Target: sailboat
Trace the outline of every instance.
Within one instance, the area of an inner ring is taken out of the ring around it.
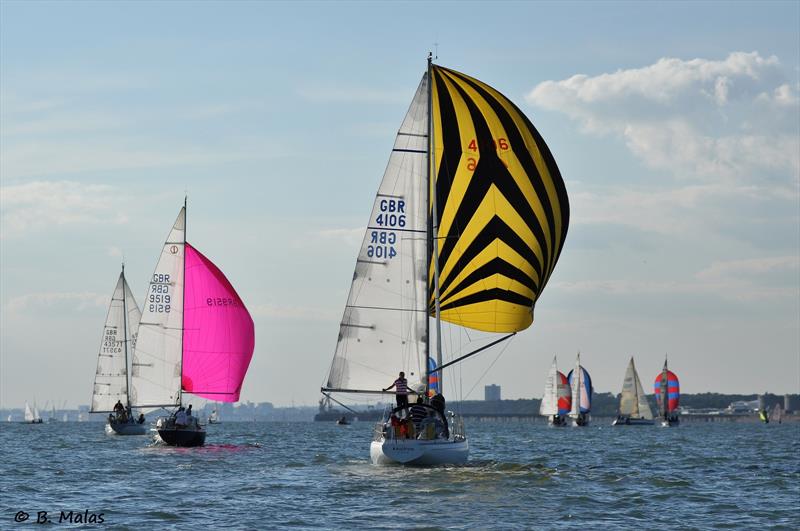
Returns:
[[[212,410],[212,411],[208,418],[208,424],[217,424],[221,423],[221,419],[216,408]]]
[[[216,401],[237,402],[253,352],[255,343],[254,323],[243,302],[221,270],[186,241],[186,208],[184,204],[163,246],[162,251],[149,285],[132,362],[131,395],[132,407],[147,409],[165,408],[174,412],[157,420],[156,427],[160,440],[172,446],[203,446],[207,433],[196,415],[188,415],[183,406],[185,392]]]
[[[570,388],[571,396],[571,400],[569,416],[572,420],[573,427],[585,427],[589,425],[590,421],[590,417],[593,388],[590,375],[580,364],[580,353],[578,353],[575,368],[568,373],[567,380]]]
[[[24,421],[25,423],[34,424],[39,424],[44,423],[39,413],[39,411],[35,403],[32,410],[30,406],[27,401],[25,404]]]
[[[678,377],[672,372],[668,370],[666,357],[661,374],[660,372],[654,381],[654,390],[656,395],[659,412],[659,418],[660,426],[665,427],[673,426],[679,424],[679,417],[676,412],[679,406],[680,392]]]
[[[779,424],[782,424],[783,410],[781,404],[775,404],[770,412],[769,417],[770,420]]]
[[[619,408],[619,413],[616,419],[612,422],[612,426],[633,425],[653,425],[654,421],[652,412],[637,372],[635,368],[633,357],[631,357],[624,379]]]
[[[563,246],[570,215],[565,186],[551,153],[532,124],[513,103],[495,89],[474,78],[433,63],[429,55],[428,65],[401,125],[375,199],[357,260],[330,370],[321,390],[324,395],[348,393],[386,395],[385,388],[401,372],[407,372],[410,394],[422,397],[415,422],[402,402],[378,423],[370,449],[371,462],[425,465],[466,462],[470,449],[460,416],[444,411],[444,369],[507,339],[532,324],[534,305],[552,272]],[[506,335],[444,364],[441,324]],[[435,379],[440,392],[431,391]]]
[[[549,425],[561,427],[567,425],[567,416],[571,409],[571,404],[572,400],[570,387],[566,376],[558,370],[556,356],[554,358],[546,380],[544,393],[540,406],[539,415],[547,417]]]
[[[145,435],[148,429],[144,422],[144,416],[134,417],[129,394],[129,351],[135,347],[141,313],[125,277],[125,269],[123,263],[109,306],[99,350],[90,413],[109,413],[105,431],[110,434],[125,435]]]

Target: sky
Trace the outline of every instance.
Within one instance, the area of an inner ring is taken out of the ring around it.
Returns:
[[[24,2],[0,1],[0,407],[19,407],[26,401],[89,404],[104,317],[124,257],[129,283],[141,301],[165,237],[188,193],[187,239],[224,271],[254,316],[257,346],[240,399],[282,405],[316,404],[331,361],[361,237],[398,128],[423,73],[428,50],[436,50],[439,64],[470,74],[502,91],[526,113],[548,144],[565,179],[571,206],[570,230],[557,267],[536,306],[534,324],[501,348],[473,357],[452,374],[459,398],[483,399],[483,385],[501,384],[503,398],[540,397],[553,355],[565,373],[579,352],[597,391],[619,393],[628,359],[633,355],[644,383],[653,381],[667,354],[684,392],[800,393],[800,2],[319,3],[241,2]]]

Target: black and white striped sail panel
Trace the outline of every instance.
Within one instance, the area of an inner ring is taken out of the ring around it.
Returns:
[[[425,369],[427,309],[426,282],[427,254],[427,155],[428,103],[427,76],[424,76],[397,134],[386,169],[378,189],[357,260],[350,290],[341,323],[335,354],[325,386],[329,390],[347,391],[360,390],[379,391],[392,383],[400,371],[405,371],[409,385],[418,386]]]
[[[439,244],[441,319],[455,324],[489,332],[515,332],[526,328],[533,322],[533,308],[552,272],[563,246],[568,227],[569,207],[565,185],[550,151],[528,118],[505,96],[479,80],[440,66],[432,66],[432,163],[438,218],[434,223]],[[433,259],[428,278],[433,282]],[[433,286],[429,309],[433,311]]]

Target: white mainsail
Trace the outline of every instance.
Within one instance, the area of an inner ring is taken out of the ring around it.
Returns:
[[[161,255],[149,283],[137,339],[132,358],[130,399],[133,407],[142,408],[173,407],[180,404],[183,322],[183,300],[185,241],[185,208],[182,208],[164,244]]]
[[[556,357],[554,357],[552,364],[547,376],[544,393],[540,406],[539,414],[543,416],[549,416],[558,414],[558,396],[560,380],[559,380]]]
[[[90,412],[111,412],[118,401],[128,405],[128,375],[127,358],[135,346],[141,312],[125,278],[123,268],[111,299],[100,346],[91,407]]]
[[[37,406],[34,403],[33,420],[39,422],[41,419],[40,413]]]
[[[649,420],[653,419],[653,415],[634,364],[632,357],[627,367],[620,400],[620,415],[638,418],[643,418]]]
[[[31,422],[35,420],[35,417],[33,412],[30,407],[30,406],[26,401],[25,405],[24,420],[27,422]]]
[[[397,135],[391,155],[376,197],[358,257],[347,303],[341,323],[336,351],[323,391],[380,391],[394,380],[400,371],[414,372],[406,375],[412,388],[423,385],[426,372],[427,306],[427,195],[426,182],[428,158],[427,151],[428,103],[427,75],[423,77]]]
[[[581,408],[587,411],[590,407],[588,391],[584,379],[584,372],[580,364],[580,354],[578,354],[575,367],[571,383],[571,394],[572,398],[571,409],[569,415],[572,418],[578,418],[581,414]]]

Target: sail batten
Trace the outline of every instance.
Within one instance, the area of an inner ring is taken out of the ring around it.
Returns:
[[[451,323],[490,332],[515,332],[526,328],[533,322],[533,308],[552,272],[566,236],[569,208],[564,183],[544,143],[527,118],[505,96],[476,79],[440,66],[433,66],[432,94],[434,151],[431,163],[436,170],[431,183],[436,191],[438,220],[434,222],[441,245],[438,263],[441,274],[441,318]],[[509,248],[513,251],[514,259],[506,260]],[[495,262],[487,254],[503,260]]]

